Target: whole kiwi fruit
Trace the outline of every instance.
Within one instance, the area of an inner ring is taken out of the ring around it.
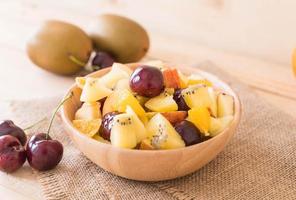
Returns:
[[[117,62],[126,63],[135,62],[141,59],[145,55],[149,48],[149,37],[147,33],[143,27],[134,21],[125,17],[120,16],[111,14],[104,14],[95,18],[91,24],[89,31],[89,35],[93,42],[95,48],[102,51],[107,52],[113,56]]]
[[[65,22],[54,20],[48,20],[50,21],[45,21],[42,25],[28,42],[27,45],[27,53],[32,62],[41,68],[54,73],[62,75],[71,75],[76,73],[82,68],[81,64],[72,61],[69,56],[71,56],[83,63],[87,62],[89,57],[92,50],[92,44],[91,40],[85,32],[78,27],[74,25]]]

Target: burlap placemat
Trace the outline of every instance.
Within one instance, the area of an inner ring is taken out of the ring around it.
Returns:
[[[60,117],[56,120],[51,135],[55,138],[63,142],[65,149],[63,160],[56,169],[42,173],[36,172],[44,191],[45,198],[49,200],[60,200],[77,199],[82,200],[107,199],[213,199],[296,199],[296,124],[294,119],[259,98],[248,88],[213,65],[208,63],[199,67],[220,77],[231,85],[240,96],[243,107],[243,113],[240,125],[234,137],[224,150],[214,160],[198,171],[185,177],[174,180],[154,183],[148,183],[133,181],[118,177],[106,172],[83,156],[68,139],[63,128]],[[11,108],[15,118],[20,124],[29,124],[49,113],[56,105],[58,98],[11,103]],[[45,122],[30,132],[46,130],[47,123]]]

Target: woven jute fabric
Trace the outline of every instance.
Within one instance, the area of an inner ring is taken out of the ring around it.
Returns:
[[[257,96],[248,88],[237,80],[231,77],[212,64],[208,63],[199,67],[202,69],[211,72],[230,84],[239,95],[242,102],[243,110],[242,120],[236,133],[224,150],[211,162],[193,174],[175,180],[160,182],[148,183],[129,180],[115,176],[105,171],[91,162],[79,152],[68,138],[63,127],[60,117],[55,120],[50,136],[64,143],[64,156],[57,168],[46,172],[36,172],[43,189],[45,198],[49,200],[64,200],[125,199],[208,199],[212,200],[227,199],[296,199],[296,121],[288,115],[271,106]],[[24,124],[29,124],[50,113],[60,98],[51,98],[20,102],[12,102],[11,110],[17,120]],[[48,121],[38,125],[31,133],[38,131],[45,131]]]

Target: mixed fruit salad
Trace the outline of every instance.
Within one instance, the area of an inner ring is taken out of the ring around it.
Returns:
[[[199,74],[192,74],[187,76],[177,69],[170,67],[159,61],[152,61],[140,65],[133,70],[127,66],[119,63],[114,63],[110,71],[106,74],[98,78],[90,77],[76,77],[76,85],[82,90],[80,98],[82,104],[75,114],[75,118],[73,122],[74,127],[84,134],[100,142],[108,143],[114,146],[124,148],[145,150],[174,149],[197,144],[217,135],[225,129],[230,124],[233,119],[234,111],[234,98],[215,86],[208,80]]]

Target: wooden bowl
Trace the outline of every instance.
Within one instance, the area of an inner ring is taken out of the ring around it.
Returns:
[[[168,150],[134,150],[118,148],[111,145],[99,142],[86,136],[75,129],[71,123],[77,110],[81,105],[80,98],[81,90],[74,84],[70,89],[75,95],[65,103],[61,110],[63,121],[71,139],[82,153],[93,162],[110,173],[126,178],[134,180],[147,181],[157,181],[173,179],[179,177],[192,173],[199,169],[215,158],[218,153],[222,151],[225,146],[233,135],[240,119],[241,113],[241,108],[239,98],[229,86],[213,75],[194,68],[183,68],[181,69],[185,74],[200,73],[230,95],[234,96],[235,108],[234,120],[232,122],[225,130],[218,135],[204,142],[191,146],[178,149]],[[89,75],[92,77],[99,77],[111,70],[107,68],[103,70],[97,71]],[[128,64],[133,69],[140,64]]]

